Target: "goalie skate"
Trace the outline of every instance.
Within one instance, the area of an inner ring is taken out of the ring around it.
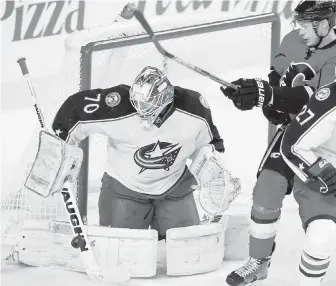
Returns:
[[[257,259],[250,257],[248,261],[241,267],[235,270],[228,275],[226,279],[226,283],[231,286],[238,286],[257,285],[253,283],[259,281],[266,279],[268,275],[268,270],[271,261],[271,257],[261,258],[263,259]]]

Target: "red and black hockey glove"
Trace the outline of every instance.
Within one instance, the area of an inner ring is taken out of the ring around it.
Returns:
[[[306,172],[310,177],[319,183],[318,191],[322,194],[327,195],[336,193],[336,169],[331,163],[326,160],[319,157],[316,162],[313,163]],[[316,190],[317,191],[315,187],[314,190]]]
[[[240,86],[239,90],[235,90],[231,88],[224,88],[223,86],[220,88],[224,95],[230,99],[238,109],[243,110],[250,110],[254,107],[261,107],[267,105],[270,101],[272,97],[272,88],[267,81],[259,79],[245,79],[241,78],[236,81],[231,82],[234,84]]]

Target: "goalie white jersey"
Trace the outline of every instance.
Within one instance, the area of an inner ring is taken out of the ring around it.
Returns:
[[[54,120],[52,127],[55,133],[65,141],[75,143],[94,133],[108,136],[107,159],[105,169],[106,173],[113,177],[125,186],[132,190],[143,194],[154,195],[162,195],[167,191],[177,182],[184,172],[186,167],[186,160],[190,157],[205,144],[213,144],[216,150],[220,152],[224,151],[223,141],[220,136],[216,127],[213,123],[210,110],[206,101],[199,93],[179,87],[174,88],[175,99],[163,116],[157,118],[152,126],[145,128],[142,124],[140,118],[129,101],[129,86],[121,85],[106,89],[98,89],[79,92],[69,97],[60,108]]]

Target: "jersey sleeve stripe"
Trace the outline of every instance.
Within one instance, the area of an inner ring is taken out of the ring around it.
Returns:
[[[304,182],[308,179],[308,176],[298,167],[291,161],[287,158],[286,154],[283,152],[283,148],[282,148],[286,133],[285,133],[282,139],[280,148],[280,152],[284,160],[287,164],[301,180]]]

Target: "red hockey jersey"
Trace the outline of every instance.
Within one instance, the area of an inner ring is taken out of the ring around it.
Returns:
[[[294,30],[285,36],[273,60],[271,65],[276,72],[281,76],[280,81],[280,86],[292,87],[306,85],[313,87],[315,90],[335,80],[336,52],[336,40],[321,48],[313,49],[308,47],[300,35],[298,30]]]

